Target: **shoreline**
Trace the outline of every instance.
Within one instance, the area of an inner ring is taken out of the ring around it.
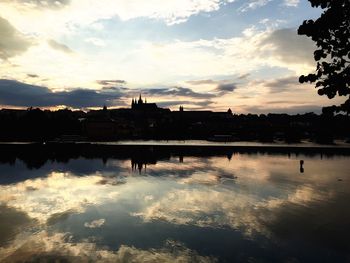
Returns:
[[[124,141],[122,142],[50,142],[46,143],[34,142],[0,142],[0,151],[3,155],[7,151],[22,151],[57,152],[63,153],[68,150],[67,155],[80,153],[93,152],[104,155],[109,153],[122,152],[137,152],[138,149],[145,151],[166,152],[178,152],[185,155],[190,154],[193,152],[212,152],[213,154],[223,152],[261,153],[265,152],[288,153],[331,153],[350,154],[350,145],[333,145],[311,144],[289,144],[257,143],[249,142],[251,143],[242,142],[234,144],[226,143],[193,143],[195,142],[175,143],[171,142],[163,143],[152,141],[132,142]]]
[[[305,142],[296,143],[264,142],[248,141],[226,142],[217,142],[202,140],[127,140],[123,141],[69,141],[63,142],[57,141],[43,142],[27,141],[29,142],[14,141],[12,142],[0,141],[0,146],[13,145],[48,145],[52,146],[55,145],[59,146],[88,145],[123,147],[127,146],[132,147],[141,147],[145,146],[164,147],[217,147],[240,148],[270,148],[303,149],[350,149],[350,143],[346,143],[345,141],[337,141],[333,144],[322,144],[305,141]]]

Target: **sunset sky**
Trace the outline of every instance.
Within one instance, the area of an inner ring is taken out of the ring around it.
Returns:
[[[187,109],[233,110],[238,113],[261,113],[276,112],[299,113],[314,111],[319,112],[322,106],[338,103],[318,95],[312,85],[298,84],[298,75],[311,73],[315,68],[313,57],[314,44],[310,39],[296,35],[296,30],[303,20],[318,17],[322,10],[312,8],[307,0],[100,0],[0,0],[0,107],[41,107],[50,108],[69,107],[75,109],[101,108],[104,104],[110,107],[122,107],[129,106],[131,99],[141,93],[151,102],[157,102],[160,106],[175,109],[182,105]]]

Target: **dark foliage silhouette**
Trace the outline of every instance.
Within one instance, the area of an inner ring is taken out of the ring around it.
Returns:
[[[298,30],[298,34],[310,37],[315,41],[317,48],[314,53],[314,58],[317,63],[316,73],[307,75],[307,76],[302,75],[299,80],[302,83],[306,82],[315,83],[315,87],[318,88],[318,94],[327,96],[331,99],[337,96],[347,96],[346,102],[338,106],[324,107],[324,113],[331,113],[343,111],[350,115],[350,0],[310,0],[312,7],[319,7],[325,10],[317,20],[305,20]]]
[[[36,109],[18,110],[4,109],[0,110],[0,141],[62,142],[101,141],[132,140],[136,139],[177,140],[185,140],[198,139],[222,142],[233,141],[259,141],[264,142],[283,141],[289,143],[295,143],[305,140],[311,140],[320,143],[332,144],[334,140],[349,140],[350,128],[350,116],[339,114],[335,116],[325,115],[319,115],[312,113],[294,115],[282,114],[264,114],[258,115],[254,114],[240,115],[224,112],[198,111],[172,111],[160,108],[147,110],[145,109],[110,109],[95,110],[87,112],[66,110],[53,111]]]

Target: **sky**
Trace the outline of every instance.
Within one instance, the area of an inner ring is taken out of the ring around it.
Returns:
[[[323,10],[312,8],[307,0],[97,0],[0,0],[0,108],[15,108],[38,107],[54,109],[68,107],[74,109],[100,108],[105,105],[111,108],[129,107],[132,98],[142,93],[148,102],[155,102],[160,106],[176,110],[181,105],[186,109],[225,111],[230,107],[234,113],[253,113],[284,112],[288,113],[319,112],[323,106],[337,104],[337,101],[319,96],[312,84],[298,84],[299,75],[313,72],[316,67],[313,59],[314,43],[306,37],[297,35],[297,27],[306,19],[317,18]]]

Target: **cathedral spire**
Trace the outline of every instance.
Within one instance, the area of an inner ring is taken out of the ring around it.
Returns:
[[[138,103],[139,104],[143,104],[143,102],[142,97],[140,92]]]

